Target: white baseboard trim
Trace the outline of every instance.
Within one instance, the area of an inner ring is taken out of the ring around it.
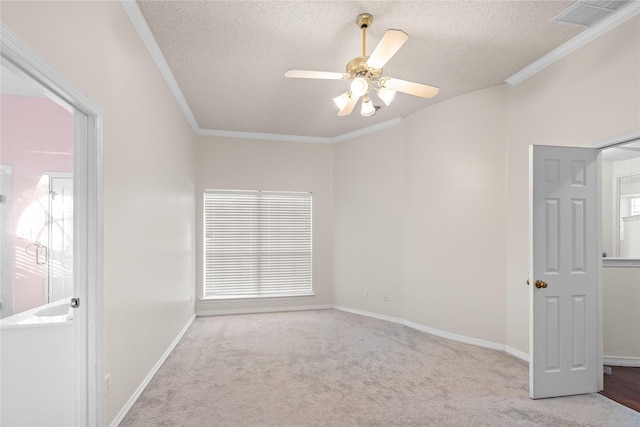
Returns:
[[[404,324],[409,327],[443,338],[468,344],[505,352],[507,347],[505,345],[483,340],[460,335],[436,329],[405,320]]]
[[[640,358],[626,357],[619,357],[603,356],[604,365],[614,366],[629,367],[640,367]]]
[[[313,310],[321,310],[332,309],[334,305],[308,305],[306,306],[293,306],[271,307],[248,308],[238,309],[213,310],[197,311],[195,315],[198,317],[209,316],[231,315],[242,314],[251,314],[262,313],[279,312]]]
[[[505,351],[509,354],[524,361],[528,363],[530,362],[530,358],[529,354],[526,353],[514,348],[510,346],[506,346]]]
[[[343,311],[355,314],[387,321],[394,323],[405,325],[405,320],[400,318],[389,316],[367,311],[352,308],[338,305],[334,305],[333,308],[337,310]]]
[[[447,339],[477,346],[505,352],[513,356],[528,362],[530,357],[527,354],[516,349],[502,344],[478,339],[460,335],[432,328],[396,317],[388,316],[366,311],[338,305],[334,305],[333,308],[343,311],[404,325],[411,328],[427,333]]]
[[[196,315],[194,314],[188,320],[185,325],[160,358],[143,381],[142,382],[109,426],[113,427],[118,426],[123,420],[129,411],[165,361],[182,338],[195,319]]]

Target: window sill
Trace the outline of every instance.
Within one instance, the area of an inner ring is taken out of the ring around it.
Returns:
[[[315,298],[315,293],[310,294],[296,295],[268,296],[257,296],[235,297],[212,297],[200,298],[198,302],[205,303],[233,302],[256,302],[261,301],[284,300],[289,300],[310,299]]]
[[[621,268],[619,267],[628,268],[640,268],[640,259],[636,258],[608,258],[604,257],[606,258],[602,258],[603,262],[603,267],[607,268],[608,267],[612,267]]]

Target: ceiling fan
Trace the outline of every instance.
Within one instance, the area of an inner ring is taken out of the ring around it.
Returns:
[[[371,14],[363,13],[356,18],[356,22],[362,30],[363,45],[362,56],[353,59],[346,64],[346,73],[320,71],[300,70],[287,70],[284,77],[295,78],[327,79],[336,80],[351,80],[350,90],[332,99],[339,109],[338,116],[346,116],[351,114],[360,97],[362,97],[361,115],[366,116],[372,116],[379,107],[374,106],[369,95],[369,91],[373,84],[378,96],[387,106],[391,104],[397,91],[426,98],[431,98],[438,94],[439,89],[433,86],[387,77],[382,77],[383,67],[403,45],[408,40],[408,35],[401,30],[388,29],[370,56],[366,56],[366,29],[371,25],[373,18]]]

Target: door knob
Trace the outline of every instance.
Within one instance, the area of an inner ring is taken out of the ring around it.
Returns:
[[[536,288],[540,289],[541,288],[547,288],[547,283],[543,281],[539,280],[538,279],[535,283]]]

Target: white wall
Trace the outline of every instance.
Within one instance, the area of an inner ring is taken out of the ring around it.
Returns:
[[[504,260],[506,256],[506,215],[505,150],[504,143],[506,86],[502,85],[448,100],[416,113],[406,119],[406,134],[407,138],[405,171],[406,193],[404,234],[405,250],[405,297],[406,319],[429,327],[500,344],[505,344],[506,290]]]
[[[327,305],[333,304],[332,272],[332,243],[331,156],[332,146],[325,144],[305,144],[293,142],[250,140],[200,136],[197,143],[196,158],[197,229],[198,236],[202,236],[203,190],[210,189],[267,190],[278,191],[299,191],[312,192],[313,240],[313,289],[316,297],[300,297],[285,299],[230,301],[201,301],[202,291],[202,239],[198,238],[197,259],[197,312],[201,314],[222,312],[230,310],[259,310],[268,307],[289,307]]]
[[[507,226],[507,285],[508,289],[507,344],[528,354],[528,292],[525,283],[528,273],[528,145],[533,144],[548,145],[589,146],[612,137],[640,130],[640,16],[636,16],[525,81],[509,89],[507,144],[507,173],[506,180],[508,185]]]
[[[199,219],[201,192],[204,188],[266,188],[314,192],[314,300],[277,301],[280,306],[339,304],[396,316],[437,329],[504,344],[528,353],[528,296],[525,281],[528,275],[528,144],[586,145],[640,128],[640,17],[634,18],[515,87],[499,86],[464,95],[432,106],[405,119],[400,126],[334,146],[261,141],[244,141],[194,136],[118,2],[2,2],[2,22],[105,109],[105,258],[106,372],[111,372],[113,389],[106,400],[106,422],[113,419],[193,312],[196,211]],[[198,311],[264,307],[264,303],[198,303]],[[197,138],[197,187],[194,191],[193,154]],[[335,298],[331,287],[333,251],[336,255]],[[380,302],[380,295],[389,292],[389,303]],[[371,299],[366,301],[362,292],[370,287]],[[333,246],[332,210],[337,242]]]
[[[403,120],[399,126],[339,144],[334,147],[334,277],[337,305],[393,316],[436,329],[495,343],[505,343],[506,291],[504,260],[506,256],[504,126],[505,86],[499,86],[448,100],[421,111]],[[366,290],[372,291],[369,300],[365,295]],[[384,295],[389,295],[389,302],[384,302]]]
[[[118,413],[192,315],[195,277],[195,213],[193,159],[194,135],[119,2],[2,2],[2,23],[105,110],[104,147],[104,239],[105,373],[111,373],[112,389],[105,402],[105,423],[110,423]]]
[[[334,148],[334,207],[336,304],[398,317],[432,328],[501,344],[523,353],[528,353],[528,324],[529,298],[526,283],[528,276],[528,148],[530,144],[586,146],[640,129],[640,17],[635,17],[516,86],[499,86],[460,96],[431,106],[408,117],[397,127],[339,144]],[[379,293],[390,293],[390,303],[381,304]],[[364,290],[372,289],[372,300],[365,299]],[[402,221],[402,238],[398,236],[397,221]],[[402,268],[397,264],[399,250],[402,254]]]
[[[405,141],[402,125],[334,145],[333,168],[334,266],[333,276],[335,291],[335,303],[339,305],[399,318],[403,317],[403,218],[405,191],[404,178],[405,157],[404,152]],[[369,290],[369,299],[364,295]],[[383,301],[388,294],[388,302]]]

